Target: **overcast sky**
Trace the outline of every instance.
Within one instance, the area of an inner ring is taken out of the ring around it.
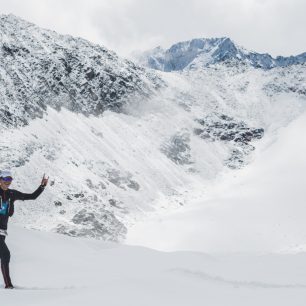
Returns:
[[[203,37],[220,37],[227,36],[246,48],[259,52],[267,52],[273,55],[295,55],[306,51],[306,37],[305,33],[306,25],[306,0],[0,0],[0,10],[2,14],[12,13],[45,28],[51,29],[63,34],[69,34],[82,37],[105,46],[124,56],[128,56],[133,50],[146,50],[160,45],[168,47],[175,42]]]

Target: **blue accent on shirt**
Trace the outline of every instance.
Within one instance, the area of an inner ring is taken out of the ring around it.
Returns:
[[[8,213],[8,202],[2,202],[2,204],[0,208],[0,215],[7,215]]]

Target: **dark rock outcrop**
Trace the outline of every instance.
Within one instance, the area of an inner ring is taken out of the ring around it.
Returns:
[[[105,240],[109,241],[113,241],[117,242],[124,238],[127,231],[126,227],[114,216],[114,214],[108,211],[102,211],[98,212],[88,211],[86,209],[82,209],[76,214],[74,216],[71,220],[73,224],[66,225],[62,224],[58,225],[56,231],[60,233],[75,237],[91,237]]]
[[[195,120],[200,124],[201,128],[194,129],[194,134],[208,141],[222,141],[230,144],[230,154],[229,158],[225,160],[225,164],[230,168],[234,169],[239,168],[244,164],[246,156],[256,148],[251,144],[254,140],[261,139],[264,134],[264,128],[254,128],[248,127],[246,123],[242,121],[238,121],[233,118],[223,114],[214,113],[202,119]]]

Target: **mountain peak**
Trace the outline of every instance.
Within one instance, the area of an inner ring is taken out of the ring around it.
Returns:
[[[263,54],[249,51],[237,44],[228,37],[222,37],[220,38],[198,38],[173,44],[170,48],[165,50],[160,47],[144,53],[140,59],[140,63],[151,68],[168,72],[198,67],[199,68],[205,67],[214,64],[230,61],[242,62],[256,68],[269,69],[280,66],[281,67],[296,64],[300,64],[306,62],[306,52],[297,56],[285,57],[280,56],[274,59],[270,54],[266,53]]]
[[[0,14],[0,23],[5,22],[5,23],[16,24],[25,24],[35,26],[34,24],[27,21],[15,15],[10,13],[11,14]]]
[[[228,37],[222,37],[220,38],[198,38],[173,44],[169,49],[164,49],[160,47],[155,48],[151,51],[145,52],[141,60],[143,64],[150,66],[152,68],[165,71],[182,70],[189,66],[196,58],[203,57],[207,63],[210,62],[209,55],[215,59],[214,62],[223,60],[235,56],[239,47]]]

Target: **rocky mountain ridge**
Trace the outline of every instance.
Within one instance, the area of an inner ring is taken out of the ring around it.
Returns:
[[[187,41],[177,43],[173,45],[168,49],[164,49],[160,47],[145,52],[139,56],[139,62],[143,65],[150,68],[168,72],[173,71],[178,71],[197,67],[201,68],[223,62],[233,62],[246,64],[256,68],[269,69],[277,67],[283,67],[306,63],[306,52],[296,56],[285,57],[281,56],[274,58],[270,55],[266,53],[262,54],[253,51],[249,51],[233,42],[230,38],[223,37],[221,38],[206,38],[194,39]]]
[[[93,44],[83,39],[65,35],[60,35],[52,31],[42,29],[13,15],[0,15],[0,80],[2,85],[0,89],[0,111],[1,123],[7,126],[15,126],[27,124],[30,120],[42,116],[48,106],[58,110],[62,107],[87,115],[100,115],[106,110],[120,111],[121,107],[130,99],[144,99],[154,93],[163,83],[155,74],[151,73],[129,61],[119,57],[113,52],[101,46]]]

